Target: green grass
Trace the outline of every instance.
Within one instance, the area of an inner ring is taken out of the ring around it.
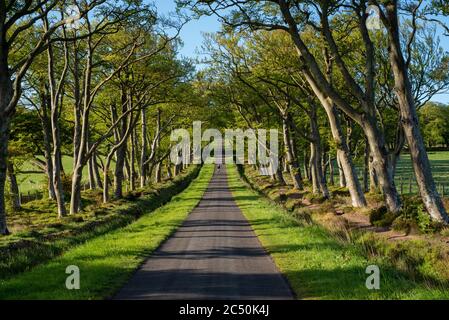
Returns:
[[[183,192],[173,198],[171,202],[155,211],[151,214],[145,215],[135,222],[125,227],[96,238],[68,251],[59,257],[30,271],[0,282],[0,299],[99,299],[109,297],[129,279],[133,271],[143,262],[145,258],[161,244],[182,222],[197,204],[201,198],[213,173],[213,166],[204,166],[196,180]],[[68,265],[75,265],[79,267],[81,288],[77,290],[66,290],[65,285],[66,277],[65,270]]]
[[[272,256],[280,271],[285,274],[297,296],[301,299],[449,299],[449,286],[429,278],[423,279],[415,278],[389,264],[387,259],[380,257],[366,258],[366,254],[357,246],[337,240],[331,233],[319,225],[307,223],[295,218],[278,206],[271,203],[262,196],[251,190],[241,181],[235,167],[228,168],[229,184],[237,203],[246,217],[250,222],[263,245]],[[367,266],[374,264],[379,265],[381,276],[381,285],[380,290],[368,290],[365,286],[367,275],[365,271]]]
[[[32,194],[36,192],[42,192],[47,182],[46,177],[44,173],[18,173],[17,178],[20,192],[26,195],[29,191]],[[73,158],[69,156],[63,156],[62,161],[63,167],[66,174],[71,174],[73,167]],[[25,162],[20,169],[22,171],[38,171],[39,169],[31,162]],[[83,170],[83,180],[86,181],[87,175],[87,165]]]
[[[429,151],[428,154],[432,169],[432,173],[440,193],[442,192],[442,187],[444,184],[446,196],[449,194],[449,151]],[[403,153],[398,161],[395,178],[395,182],[399,192],[400,190],[401,182],[403,185],[403,194],[410,194],[409,186],[409,182],[412,178],[412,183],[411,194],[418,194],[418,188],[414,176],[414,172],[409,153]],[[363,175],[363,164],[359,161],[355,163],[357,170],[359,179],[362,183]],[[336,163],[334,160],[334,178],[338,180],[338,168]]]
[[[71,248],[93,238],[124,226],[134,221],[144,214],[152,211],[168,202],[172,197],[185,189],[198,175],[200,167],[196,166],[191,166],[172,180],[163,182],[126,195],[123,199],[113,201],[104,205],[101,200],[101,191],[89,191],[83,193],[83,202],[91,202],[83,211],[75,215],[58,219],[54,202],[47,200],[34,201],[26,204],[22,210],[7,217],[11,227],[14,232],[8,236],[0,237],[0,279],[4,279],[43,263],[61,254]],[[96,202],[95,195],[99,196]]]
[[[434,152],[428,152],[429,159],[431,163],[433,175],[438,188],[441,194],[442,185],[446,186],[445,187],[445,191],[446,195],[449,194],[449,151],[436,151]],[[409,194],[409,179],[412,178],[412,193],[414,194],[418,193],[418,188],[414,178],[414,174],[411,160],[409,154],[402,154],[397,166],[395,181],[398,188],[400,188],[401,180],[404,185],[404,194]]]

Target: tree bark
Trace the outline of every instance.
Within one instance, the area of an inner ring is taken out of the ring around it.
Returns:
[[[283,171],[282,166],[280,165],[278,165],[275,174],[275,178],[276,180],[280,186],[285,186],[286,184],[285,180],[284,179],[282,171]],[[285,161],[283,161],[284,159],[282,157],[280,162],[282,163]]]
[[[145,163],[147,155],[147,128],[146,109],[144,106],[141,111],[141,145],[142,145],[141,149],[140,160],[140,188],[144,188],[146,184],[146,167],[147,167]]]
[[[44,151],[44,155],[46,166],[46,173],[48,181],[47,180],[48,195],[49,199],[56,200],[56,193],[54,188],[53,175],[52,151],[51,142],[52,137],[51,122],[48,116],[48,107],[50,104],[50,111],[51,109],[51,102],[48,97],[46,90],[42,91],[40,100],[41,102],[42,115],[40,117],[43,135]]]
[[[293,154],[292,145],[288,121],[285,114],[283,117],[283,134],[286,157],[288,164],[294,188],[299,190],[303,190],[303,186],[299,171],[299,167],[296,159]]]
[[[387,17],[387,28],[389,36],[389,45],[390,63],[392,67],[395,83],[395,91],[398,98],[401,119],[406,139],[408,143],[416,179],[421,197],[426,208],[433,220],[440,221],[449,222],[449,218],[435,184],[432,173],[430,164],[419,125],[416,109],[409,77],[407,64],[403,56],[401,47],[397,6],[397,1],[392,1],[386,5]]]
[[[364,161],[363,181],[364,187],[364,192],[368,192],[369,190],[369,175],[370,167],[369,169],[370,154],[369,145],[367,140],[365,139]]]
[[[16,177],[14,170],[14,166],[12,162],[8,160],[7,169],[8,177],[10,188],[10,194],[12,198],[11,200],[12,208],[15,211],[19,211],[21,208],[19,189]]]
[[[6,235],[10,233],[7,227],[5,195],[5,189],[7,165],[9,133],[9,128],[11,119],[11,115],[6,113],[13,96],[13,89],[11,80],[9,77],[10,74],[8,61],[8,47],[4,40],[5,34],[0,34],[0,235]]]
[[[125,142],[122,146],[117,149],[116,154],[116,164],[114,174],[114,196],[117,200],[123,197],[123,189],[124,169],[126,153],[126,146]]]
[[[156,165],[155,172],[154,181],[156,184],[161,182],[161,162],[158,162]]]
[[[130,154],[130,159],[129,163],[130,167],[130,173],[129,180],[130,190],[133,191],[135,190],[136,170],[135,172],[136,149],[135,147],[136,141],[136,136],[135,131],[133,128],[130,137],[130,149],[131,147]]]
[[[341,161],[342,155],[343,154],[337,152],[337,164],[339,172],[339,186],[342,187],[346,187],[346,180],[342,164],[342,159]]]
[[[310,120],[311,136],[312,140],[310,144],[311,152],[311,159],[312,187],[313,193],[317,194],[321,193],[322,196],[327,199],[330,196],[325,178],[323,172],[322,167],[322,163],[321,140],[317,121],[316,106],[310,106],[310,110],[309,114]]]
[[[92,163],[94,174],[96,184],[101,190],[103,187],[103,183],[100,174],[98,163],[98,159],[97,152],[94,152],[93,157],[93,161]]]
[[[93,164],[94,160],[93,156],[91,157],[90,157],[87,163],[88,170],[89,188],[91,190],[93,190],[97,188],[95,177],[94,169],[94,165]]]
[[[310,181],[311,181],[311,177],[309,169],[309,158],[306,149],[304,150],[303,161],[303,169],[307,180]]]
[[[337,161],[339,168],[340,182],[340,186],[347,187],[350,193],[353,208],[354,207],[365,207],[367,204],[365,196],[360,184],[355,167],[353,163],[349,144],[348,143],[351,133],[348,133],[348,140],[343,136],[339,114],[334,103],[330,98],[326,99],[323,93],[318,90],[318,88],[315,88],[315,92],[322,104],[327,114],[331,129],[332,135],[337,147]],[[332,75],[333,67],[333,63],[329,56],[328,52],[324,51],[326,70],[326,77],[329,82],[333,83]]]
[[[370,154],[369,161],[369,168],[370,186],[370,192],[372,193],[376,193],[380,190],[379,185],[377,177],[373,164],[373,159],[371,155]]]
[[[171,167],[168,163],[166,166],[167,177],[170,181],[172,178],[172,176]]]
[[[329,152],[329,184],[333,186],[335,185],[334,174],[334,160]]]

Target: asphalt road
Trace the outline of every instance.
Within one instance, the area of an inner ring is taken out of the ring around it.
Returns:
[[[262,247],[256,235],[236,204],[227,184],[226,170],[222,167],[216,171],[201,201],[178,230],[152,254],[136,272],[130,280],[116,295],[114,299],[293,299],[293,295],[287,282],[277,269],[271,258]]]

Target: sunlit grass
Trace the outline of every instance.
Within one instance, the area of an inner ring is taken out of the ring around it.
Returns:
[[[98,237],[68,251],[61,256],[47,263],[7,280],[0,281],[0,299],[98,299],[105,298],[111,295],[127,281],[132,273],[144,260],[151,253],[177,228],[198,203],[204,192],[213,173],[213,166],[204,166],[196,180],[184,191],[175,197],[166,205],[145,216],[125,227]],[[66,276],[65,271],[68,265],[76,265],[80,268],[81,290],[66,290],[65,285]]]
[[[281,208],[269,202],[262,196],[249,189],[240,179],[235,167],[228,168],[230,186],[237,203],[246,217],[250,222],[263,245],[272,256],[280,271],[285,274],[297,296],[301,299],[449,299],[449,286],[426,279],[414,279],[404,272],[395,268],[382,257],[366,258],[359,246],[339,241],[321,226],[296,219]],[[379,265],[381,283],[380,290],[368,290],[364,284],[368,275],[365,272],[367,266],[374,264]]]

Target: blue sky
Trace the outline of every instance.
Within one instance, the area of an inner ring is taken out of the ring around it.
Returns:
[[[197,50],[199,51],[201,46],[203,42],[203,32],[214,32],[219,31],[220,27],[220,23],[215,16],[206,17],[206,16],[197,20],[193,20],[188,22],[184,27],[181,32],[180,36],[184,43],[184,46],[181,48],[180,53],[183,56],[193,58],[197,57]],[[163,15],[168,16],[175,11],[176,6],[174,0],[155,0],[154,2],[156,5],[158,12]]]
[[[197,58],[203,41],[203,32],[217,32],[220,28],[220,23],[215,15],[208,17],[202,17],[198,20],[192,20],[185,25],[180,35],[184,45],[180,50],[180,55],[191,58]],[[175,0],[153,0],[159,13],[166,16],[175,11]],[[432,100],[435,101],[449,104],[449,93],[436,95]],[[441,36],[441,44],[444,49],[449,51],[449,38],[447,37]]]

